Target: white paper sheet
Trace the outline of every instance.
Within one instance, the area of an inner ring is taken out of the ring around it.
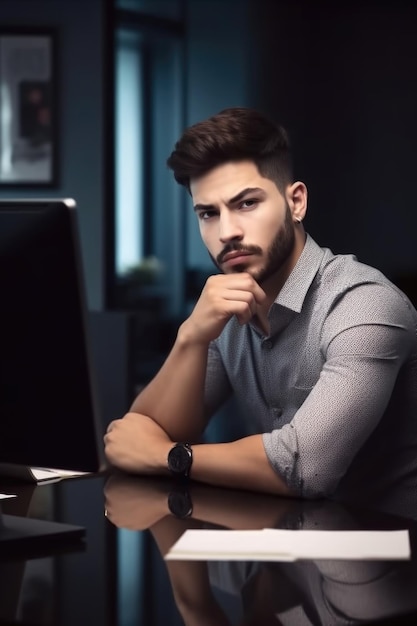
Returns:
[[[188,529],[164,557],[168,560],[224,560],[289,561],[301,559],[382,560],[405,560],[411,558],[411,553],[408,530],[384,531],[331,531],[266,529],[262,530],[216,530]]]
[[[75,477],[82,476],[86,474],[86,472],[67,470],[54,469],[44,468],[31,467],[30,469],[34,478],[39,482],[48,481],[53,481],[60,480],[64,478],[70,478]]]
[[[23,483],[42,484],[46,484],[64,479],[77,477],[90,474],[87,472],[72,470],[66,470],[51,468],[33,467],[22,465],[17,465],[4,463],[0,463],[0,475]]]

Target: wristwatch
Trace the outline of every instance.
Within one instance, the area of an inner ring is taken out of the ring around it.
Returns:
[[[192,450],[190,444],[186,443],[176,443],[170,451],[168,455],[168,468],[172,475],[178,478],[187,479],[189,476],[193,458]]]
[[[183,519],[192,515],[193,508],[190,494],[186,488],[179,485],[171,491],[168,496],[168,507],[170,511],[175,517]]]

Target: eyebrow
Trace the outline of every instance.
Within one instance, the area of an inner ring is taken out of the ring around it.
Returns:
[[[246,188],[241,191],[236,195],[227,201],[229,202],[225,203],[229,206],[237,203],[250,194],[254,194],[265,196],[265,191],[261,188]],[[216,206],[212,204],[196,204],[194,207],[194,211],[204,211],[213,210]]]

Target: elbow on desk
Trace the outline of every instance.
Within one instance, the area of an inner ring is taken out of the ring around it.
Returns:
[[[301,464],[296,460],[292,465],[287,464],[283,464],[279,461],[272,460],[272,464],[277,474],[285,483],[288,489],[288,494],[292,497],[313,500],[332,497],[340,481],[341,477],[328,471],[318,463],[306,468],[300,467]]]
[[[275,432],[263,434],[265,450],[271,464],[275,471],[284,481],[293,496],[305,499],[313,499],[328,498],[332,496],[343,476],[321,456],[309,455],[307,459],[299,452],[296,439],[296,433],[291,429],[290,438],[286,441]]]
[[[309,459],[305,461],[298,458],[287,484],[292,490],[297,492],[299,496],[306,499],[313,500],[324,498],[331,498],[334,494],[343,476],[344,475],[338,473],[336,468],[332,467],[321,458]]]

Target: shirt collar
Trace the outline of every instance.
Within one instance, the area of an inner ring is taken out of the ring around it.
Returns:
[[[304,300],[312,282],[320,267],[325,251],[307,234],[304,248],[296,264],[275,300],[276,304],[280,305],[299,313],[302,308]]]

